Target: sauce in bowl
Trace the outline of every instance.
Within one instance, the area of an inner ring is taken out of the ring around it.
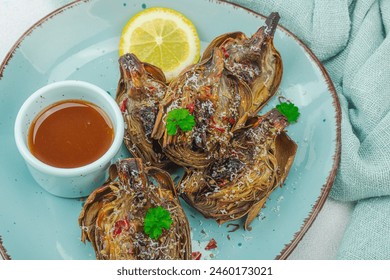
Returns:
[[[32,154],[41,161],[49,165],[60,168],[74,168],[83,166],[93,162],[101,157],[110,147],[114,138],[114,132],[113,125],[110,119],[103,110],[94,104],[83,100],[70,99],[58,102],[42,110],[33,121],[29,129],[28,136],[28,147]]]

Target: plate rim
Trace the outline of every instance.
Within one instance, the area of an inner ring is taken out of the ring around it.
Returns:
[[[297,36],[282,25],[278,23],[278,28],[291,37],[302,47],[309,56],[313,63],[318,66],[326,83],[332,98],[332,103],[335,110],[336,132],[335,151],[333,155],[333,163],[325,184],[322,186],[320,195],[317,199],[308,215],[303,222],[299,230],[295,233],[291,242],[285,245],[281,252],[274,258],[277,260],[284,260],[291,254],[313,223],[328,197],[336,176],[340,161],[341,153],[341,117],[342,113],[339,99],[333,83],[326,69],[317,57],[307,45]],[[83,3],[91,2],[93,0],[75,0],[54,10],[40,19],[28,28],[17,40],[11,48],[6,54],[4,59],[0,65],[0,82],[3,78],[3,73],[22,41],[28,36],[37,28],[45,22],[68,9]],[[260,13],[236,3],[232,3],[225,0],[207,0],[210,2],[221,4],[229,5],[265,19],[267,17]],[[0,256],[5,260],[11,260],[11,257],[5,248],[1,236],[0,237]]]

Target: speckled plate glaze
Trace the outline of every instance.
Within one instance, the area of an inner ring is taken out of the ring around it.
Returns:
[[[183,13],[195,23],[204,46],[216,36],[226,32],[242,31],[250,35],[265,22],[262,16],[246,9],[221,1],[199,0],[195,1],[185,0],[158,1],[150,0],[95,0],[91,1],[76,1],[52,13],[37,23],[18,40],[0,67],[0,170],[0,237],[0,253],[4,258],[21,259],[95,259],[91,245],[80,242],[80,231],[77,220],[83,201],[78,199],[63,199],[48,194],[34,182],[16,148],[13,136],[13,128],[16,114],[25,99],[37,89],[52,82],[70,79],[84,80],[99,85],[114,97],[119,76],[117,48],[122,27],[130,17],[146,7],[163,6],[175,9]],[[279,27],[275,36],[275,44],[282,56],[284,64],[284,74],[279,93],[295,102],[302,112],[298,123],[288,127],[288,133],[299,145],[295,161],[285,185],[273,192],[258,218],[253,221],[251,231],[238,230],[230,232],[234,227],[225,224],[218,226],[214,221],[206,219],[183,202],[192,229],[193,251],[200,251],[203,259],[285,259],[295,247],[312,223],[327,197],[334,179],[339,160],[340,146],[340,108],[334,88],[324,69],[309,49],[287,30]],[[212,237],[217,241],[218,248],[206,252],[204,248]],[[262,111],[267,111],[278,103],[275,97]]]

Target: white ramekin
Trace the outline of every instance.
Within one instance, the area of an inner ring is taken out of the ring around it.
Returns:
[[[31,95],[24,103],[20,109],[16,118],[14,130],[14,134],[17,147],[20,153],[24,159],[32,176],[41,187],[50,193],[57,196],[69,198],[83,197],[89,195],[95,188],[100,186],[107,179],[107,170],[122,145],[124,132],[124,124],[122,115],[118,106],[114,99],[104,90],[95,85],[81,81],[68,80],[50,84],[41,88]],[[30,126],[36,115],[51,104],[68,99],[77,99],[92,102],[102,109],[110,118],[114,127],[114,139],[111,146],[104,155],[97,160],[85,166],[74,168],[59,168],[48,165],[42,162],[32,155],[28,148],[28,131]]]

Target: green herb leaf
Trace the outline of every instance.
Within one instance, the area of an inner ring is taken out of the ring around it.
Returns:
[[[169,229],[173,221],[172,220],[169,211],[160,206],[153,208],[149,208],[146,214],[144,221],[144,232],[150,236],[150,238],[154,239],[158,239],[161,235],[162,233],[162,229]]]
[[[286,117],[289,123],[293,123],[296,122],[300,115],[299,109],[293,103],[289,102],[281,102],[280,104],[276,105],[276,109],[283,115]]]
[[[181,108],[179,109],[175,109],[168,112],[166,126],[167,131],[168,135],[174,135],[178,132],[177,131],[178,126],[183,132],[190,131],[192,130],[196,123],[195,124],[195,119],[193,115],[191,115],[188,109]]]
[[[175,135],[177,132],[177,123],[174,121],[167,121],[166,126],[167,131],[168,135]]]

